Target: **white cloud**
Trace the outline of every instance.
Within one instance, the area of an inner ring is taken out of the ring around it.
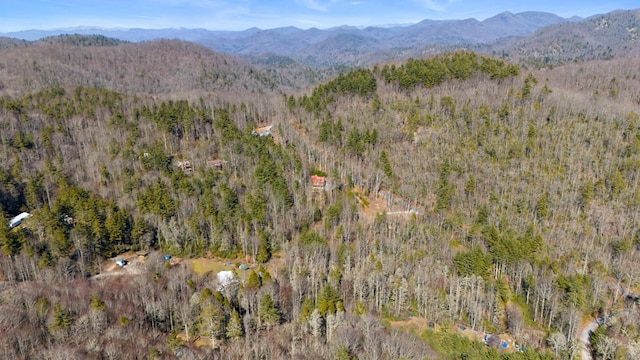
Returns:
[[[189,7],[210,9],[215,8],[219,8],[229,6],[229,2],[225,0],[146,0],[152,4],[154,3],[165,4],[178,7]]]
[[[318,11],[324,12],[328,11],[328,6],[327,4],[323,4],[316,0],[297,0],[295,1],[310,9]]]
[[[298,3],[308,8],[313,10],[322,12],[326,12],[330,10],[330,6],[339,3],[344,0],[294,0]]]
[[[448,9],[447,8],[448,5],[456,2],[460,0],[446,0],[442,1],[432,0],[414,0],[416,3],[430,10],[436,11],[439,12],[444,12]]]

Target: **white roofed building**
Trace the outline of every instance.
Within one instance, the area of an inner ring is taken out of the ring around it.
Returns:
[[[27,218],[31,216],[31,214],[26,212],[22,212],[22,213],[12,218],[9,223],[9,228],[11,228],[11,229],[19,225]]]

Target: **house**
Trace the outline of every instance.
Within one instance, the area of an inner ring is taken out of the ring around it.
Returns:
[[[274,125],[270,125],[258,128],[257,128],[252,131],[252,135],[265,136],[270,136],[271,134],[271,130],[273,126]]]
[[[178,161],[176,166],[186,174],[190,174],[194,171],[193,170],[191,166],[190,161],[184,160],[186,161]]]
[[[324,188],[326,183],[326,177],[322,176],[315,175],[311,175],[311,179],[312,185],[314,188]]]
[[[9,228],[11,229],[19,225],[27,218],[31,216],[31,214],[26,212],[22,212],[22,213],[12,218],[9,223]]]
[[[235,276],[233,272],[234,271],[221,271],[217,273],[217,280],[218,284],[216,290],[221,291],[226,287],[233,284],[237,284],[238,280]]]
[[[224,161],[220,159],[215,159],[207,162],[206,166],[209,168],[212,168],[216,170],[221,171],[225,162],[226,161]]]

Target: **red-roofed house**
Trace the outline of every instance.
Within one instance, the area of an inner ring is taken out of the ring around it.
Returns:
[[[322,188],[325,186],[326,182],[326,177],[323,176],[311,175],[312,186],[315,188]]]

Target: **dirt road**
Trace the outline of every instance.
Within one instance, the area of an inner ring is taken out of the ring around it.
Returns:
[[[590,350],[590,337],[591,333],[595,332],[599,326],[598,320],[593,320],[585,326],[580,334],[579,339],[582,347],[581,352],[581,360],[591,360],[592,358]]]

